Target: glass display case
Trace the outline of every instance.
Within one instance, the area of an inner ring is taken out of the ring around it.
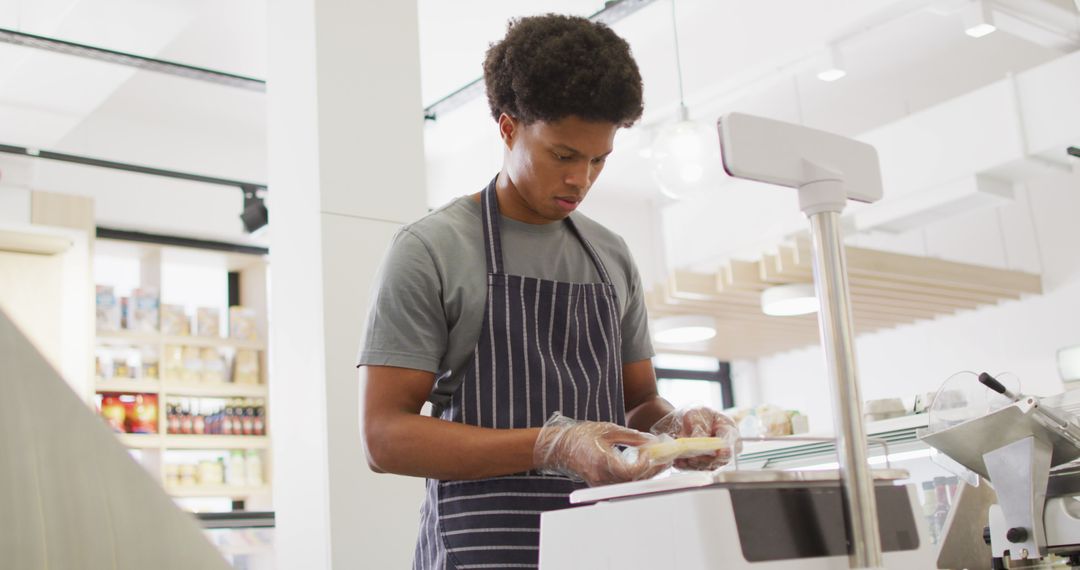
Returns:
[[[219,512],[197,513],[196,515],[208,538],[236,570],[273,570],[275,566],[274,550],[275,512],[256,512],[236,511],[234,512]]]

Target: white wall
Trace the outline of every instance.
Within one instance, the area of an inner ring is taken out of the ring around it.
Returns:
[[[1023,390],[1046,396],[1062,390],[1055,359],[1057,349],[1080,343],[1080,239],[1076,234],[1076,218],[1080,211],[1080,173],[1047,177],[1028,184],[1009,205],[939,222],[909,236],[890,237],[878,236],[862,239],[860,245],[890,241],[913,253],[1024,270],[1042,270],[1044,294],[859,337],[855,343],[863,399],[903,397],[909,405],[916,393],[934,391],[949,375],[964,370],[996,372],[1011,371],[1019,376]],[[760,389],[760,401],[808,413],[813,431],[832,432],[829,394],[821,351],[816,347],[780,354],[747,364]]]

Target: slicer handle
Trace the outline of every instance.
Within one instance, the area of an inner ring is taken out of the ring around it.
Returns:
[[[978,378],[980,382],[990,389],[996,392],[1015,399],[1013,394],[1008,391],[1006,387],[993,377],[985,372],[981,372]]]

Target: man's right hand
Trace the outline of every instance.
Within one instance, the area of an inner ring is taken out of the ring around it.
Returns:
[[[651,478],[666,469],[671,464],[656,464],[641,456],[634,462],[628,461],[615,449],[615,445],[638,446],[654,440],[654,436],[607,422],[580,421],[571,419],[556,413],[541,429],[534,448],[534,459],[536,468],[544,472],[558,473],[583,481],[592,486]]]

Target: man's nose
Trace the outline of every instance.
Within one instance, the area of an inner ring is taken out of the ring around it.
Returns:
[[[572,167],[565,177],[566,184],[581,190],[587,190],[591,184],[591,182],[595,168],[591,161],[582,161],[582,163]]]

